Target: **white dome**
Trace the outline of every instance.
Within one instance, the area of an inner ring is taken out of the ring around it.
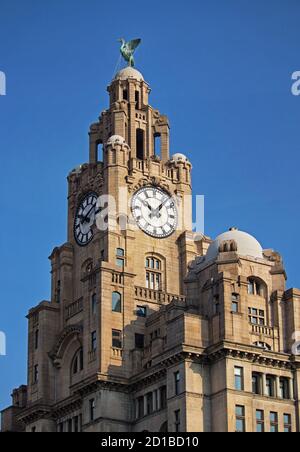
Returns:
[[[245,232],[240,231],[236,229],[232,229],[220,235],[212,242],[208,249],[206,256],[206,261],[216,259],[219,253],[219,248],[222,242],[227,241],[235,241],[237,248],[237,254],[244,256],[249,256],[262,259],[263,257],[263,250],[260,244],[254,237],[249,234]]]
[[[144,81],[144,77],[143,76],[139,71],[132,67],[126,67],[126,68],[119,71],[115,77],[116,80],[127,80],[128,78],[132,78],[137,80],[140,81]]]
[[[177,153],[172,156],[172,160],[176,162],[188,162],[188,158],[183,154],[181,153]]]
[[[126,142],[124,138],[122,136],[118,135],[114,135],[112,136],[108,139],[107,144],[126,144]]]

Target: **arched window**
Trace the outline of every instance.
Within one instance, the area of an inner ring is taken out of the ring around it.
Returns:
[[[112,311],[114,312],[121,313],[122,309],[122,297],[120,293],[118,292],[113,292],[112,295]]]
[[[259,279],[252,277],[248,279],[248,294],[253,295],[265,296],[264,295],[264,286],[262,282]]]
[[[254,344],[255,346],[269,351],[271,350],[271,346],[263,342],[255,342]]]
[[[83,364],[83,350],[81,347],[81,349],[77,351],[72,361],[72,374],[75,375],[83,370],[84,365]]]
[[[146,260],[146,286],[148,289],[157,290],[162,290],[162,263],[158,258],[152,257],[147,257]]]

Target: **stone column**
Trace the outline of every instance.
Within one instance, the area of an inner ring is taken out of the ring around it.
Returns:
[[[291,378],[289,380],[289,396],[291,400],[294,400],[295,396],[294,395],[294,380],[295,379]]]
[[[280,377],[278,376],[274,377],[276,378],[276,385],[275,383],[276,389],[276,397],[278,398],[282,398],[281,396],[280,381]]]
[[[262,394],[263,396],[267,396],[268,395],[267,392],[266,378],[266,374],[263,373],[262,376]]]

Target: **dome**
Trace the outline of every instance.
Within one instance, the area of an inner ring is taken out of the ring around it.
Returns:
[[[235,241],[237,248],[237,254],[244,256],[250,256],[254,258],[263,258],[263,250],[260,244],[254,237],[247,233],[233,228],[228,231],[218,236],[211,244],[208,249],[206,256],[206,260],[212,260],[217,258],[219,253],[219,248],[222,242],[227,241]]]
[[[188,162],[188,158],[183,154],[181,153],[177,153],[173,155],[171,160],[175,161],[176,163],[179,162]]]
[[[115,77],[115,80],[127,80],[128,78],[132,78],[137,80],[140,81],[144,81],[144,77],[143,76],[139,71],[132,67],[127,67],[119,71]]]
[[[118,144],[123,145],[121,144],[126,144],[126,141],[122,136],[118,135],[114,135],[112,136],[108,139],[107,144]]]

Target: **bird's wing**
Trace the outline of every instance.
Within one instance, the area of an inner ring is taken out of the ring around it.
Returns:
[[[139,45],[141,43],[141,39],[136,39],[129,41],[126,46],[128,50],[133,52]]]

